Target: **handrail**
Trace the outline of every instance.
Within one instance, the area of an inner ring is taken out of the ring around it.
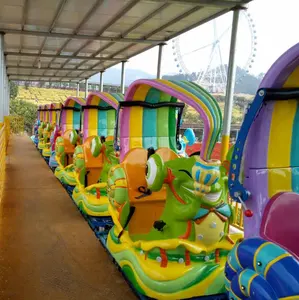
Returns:
[[[4,118],[4,122],[0,124],[0,203],[3,197],[3,192],[5,184],[6,161],[7,149],[9,142],[11,132],[16,133],[23,133],[24,131],[24,119],[23,117],[15,116],[5,116]]]
[[[0,203],[1,201],[3,196],[3,192],[5,183],[5,167],[6,161],[7,147],[9,136],[9,123],[7,119],[5,119],[4,123],[0,123]]]

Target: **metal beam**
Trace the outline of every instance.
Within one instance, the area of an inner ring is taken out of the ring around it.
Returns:
[[[125,36],[142,25],[143,24],[152,18],[156,15],[162,12],[162,11],[170,6],[170,3],[164,3],[156,9],[154,10],[146,16],[140,21],[135,24],[127,30],[121,34],[123,37]]]
[[[59,6],[58,7],[55,13],[52,21],[50,26],[49,27],[48,32],[51,33],[53,29],[54,28],[56,23],[60,16],[64,7],[68,0],[60,0]],[[43,50],[47,40],[47,37],[45,37],[39,49],[38,53],[41,54]],[[34,60],[33,65],[35,65],[39,57],[36,57],[35,62]]]
[[[91,17],[103,3],[105,1],[103,0],[97,0],[94,4],[89,10],[83,18],[77,27],[73,30],[72,34],[77,35],[83,26]],[[57,54],[61,54],[61,53],[63,50],[71,40],[70,38],[68,39],[67,39],[56,53]],[[54,60],[53,58],[48,64],[49,67]]]
[[[203,6],[196,6],[191,9],[180,15],[174,18],[170,21],[166,23],[160,27],[156,29],[144,36],[144,40],[145,38],[146,40],[157,33],[180,21],[185,18],[186,18],[192,14],[203,8]]]
[[[231,10],[230,8],[226,8],[214,15],[206,18],[205,19],[195,23],[184,29],[169,36],[164,41],[168,41],[190,30],[206,23],[214,19],[223,15]],[[132,55],[127,56],[127,59],[129,59],[151,49],[157,45],[151,45],[147,47],[137,52],[136,52]],[[137,44],[133,43],[135,44],[130,44],[129,47],[127,46],[120,51],[120,50],[115,53],[121,53],[125,49],[127,49],[132,47]],[[118,63],[112,63],[114,64],[109,64],[109,68],[114,66]],[[99,63],[97,63],[92,66],[95,67],[99,65]],[[251,1],[247,0],[243,2],[242,3],[242,4],[246,2],[246,3]],[[98,73],[99,72],[94,73],[90,75],[92,76]],[[107,66],[104,67],[107,68]],[[164,24],[163,27],[165,26]]]
[[[141,50],[137,52],[132,55],[128,56],[127,59],[129,59],[151,49],[155,47],[155,45],[151,45],[147,47],[146,48]],[[112,64],[107,67],[104,67],[107,69],[114,66],[118,64],[119,63],[114,63]],[[89,76],[92,77],[94,75],[98,74],[97,70],[96,72],[93,73]],[[92,66],[95,67],[95,66],[96,65]]]
[[[69,59],[87,60],[104,61],[116,61],[120,62],[121,60],[121,59],[97,57],[91,58],[86,56],[82,56],[64,55],[44,54],[27,53],[11,52],[10,52],[11,51],[3,53],[6,55],[18,56],[31,57],[35,57],[37,56],[46,58],[50,58]]]
[[[67,79],[65,78],[78,79],[79,81],[80,77],[76,76],[65,76],[61,75],[57,76],[51,75],[45,75],[42,77],[49,78],[63,78]],[[32,77],[36,77],[38,78],[42,76],[41,74],[36,75],[32,74],[21,74],[12,73],[8,74],[9,77],[13,76],[17,76]],[[84,79],[83,77],[80,79]]]
[[[160,27],[147,34],[144,38],[145,40],[149,38],[151,36],[157,33],[174,24],[178,22],[182,19],[187,17],[199,10],[203,8],[202,6],[196,6],[184,13],[166,23]],[[136,45],[136,43],[132,43],[125,47],[110,55],[109,58],[112,58],[121,53],[127,50]],[[99,64],[96,64],[92,66],[95,67]]]
[[[112,25],[116,22],[122,17],[137,4],[141,0],[132,0],[114,16],[107,24],[96,33],[96,36],[101,37],[101,36],[104,32],[106,30]],[[76,51],[74,54],[76,55],[82,51],[80,50],[82,50],[90,44],[93,42],[91,41],[89,41],[85,43],[78,49]],[[114,39],[125,39],[121,36],[119,37],[114,37]],[[111,42],[115,42],[117,40],[108,40]],[[68,62],[67,60],[63,66]],[[82,64],[78,65],[81,66]]]
[[[135,24],[131,27],[118,36],[119,37],[124,37],[128,34],[134,30],[139,27],[153,17],[158,14],[163,10],[170,6],[170,4],[166,3],[164,3],[156,9],[154,10],[145,17],[140,21]],[[115,44],[113,43],[115,42],[111,42],[98,49],[94,54],[93,52],[92,56],[96,56],[100,54],[100,53]],[[95,67],[99,65],[98,63],[93,66]],[[131,47],[130,45],[129,49]],[[82,63],[78,64],[81,65],[81,64]]]
[[[24,29],[24,27],[26,23],[28,12],[28,4],[29,0],[24,0],[22,15],[22,22],[21,27],[23,31]]]
[[[70,80],[63,80],[65,79],[59,80],[51,80],[37,79],[39,80],[31,79],[27,79],[20,77],[16,78],[12,78],[10,77],[8,78],[12,81],[19,81],[36,82],[47,82],[56,83],[65,82],[78,83],[78,81]]]
[[[74,34],[77,34],[83,26],[91,17],[102,4],[103,4],[104,0],[97,0],[87,13],[83,18],[80,23],[76,28],[74,31]]]
[[[50,38],[73,39],[78,39],[89,40],[90,42],[97,41],[102,41],[126,43],[130,43],[135,42],[133,43],[152,44],[157,44],[161,42],[161,40],[146,40],[142,39],[126,38],[121,38],[105,36],[91,35],[73,34],[59,33],[55,32],[37,31],[22,30],[10,29],[0,28],[0,32],[3,32],[7,34],[27,35],[32,36],[40,36]],[[87,46],[85,44],[84,48]]]
[[[55,25],[61,14],[64,7],[68,0],[61,0],[61,1],[56,12],[52,21],[49,29],[48,32],[52,32],[53,28],[54,30]]]
[[[191,30],[206,23],[223,15],[232,10],[230,9],[225,9],[205,19],[195,23],[180,31],[167,37],[166,41],[168,41],[174,38]]]
[[[98,31],[97,35],[101,35],[110,27],[115,23],[121,18],[130,10],[137,4],[141,1],[139,0],[132,0],[124,7],[117,12],[116,15],[113,16],[113,18],[111,18],[107,24]]]
[[[201,5],[206,7],[231,8],[238,5],[243,4],[245,4],[250,2],[253,0],[245,0],[241,1],[233,0],[228,1],[218,0],[148,0],[148,2],[160,2],[158,3],[164,2],[174,4],[184,4],[197,5]]]
[[[73,72],[75,71],[79,72],[84,71],[82,72],[89,71],[96,71],[100,72],[102,69],[94,70],[96,69],[85,69],[67,68],[60,68],[48,67],[50,68],[44,67],[40,67],[42,68],[38,68],[38,70],[51,71],[51,70],[56,71],[69,71]],[[7,65],[6,68],[24,69],[29,70],[37,70],[37,67],[29,66],[23,66],[11,65]]]
[[[28,4],[29,0],[24,0],[22,15],[21,31],[22,29],[23,31],[26,23],[28,12]],[[21,35],[20,42],[19,52],[21,52],[23,45],[24,39],[23,35],[22,37]],[[18,60],[18,65],[19,63],[19,58]]]

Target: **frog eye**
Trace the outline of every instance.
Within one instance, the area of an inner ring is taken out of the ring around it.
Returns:
[[[157,191],[161,189],[164,182],[164,180],[166,176],[166,169],[164,165],[164,163],[162,159],[159,155],[155,154],[154,154],[148,159],[146,167],[146,181],[149,189],[155,191]]]
[[[99,137],[97,136],[98,137],[94,137],[91,141],[90,146],[91,152],[93,156],[94,157],[95,157],[99,156],[101,148],[102,145]]]
[[[77,141],[78,137],[78,135],[76,131],[74,130],[73,129],[70,133],[69,138],[72,145],[75,145]]]

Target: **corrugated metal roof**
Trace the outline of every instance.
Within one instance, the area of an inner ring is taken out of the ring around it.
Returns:
[[[70,81],[77,82],[99,72],[128,59],[225,13],[241,5],[246,4],[252,0],[49,0],[0,0],[0,31],[5,33],[4,37],[7,71],[10,80],[18,80]]]

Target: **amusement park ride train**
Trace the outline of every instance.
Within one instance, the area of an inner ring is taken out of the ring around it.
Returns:
[[[159,80],[138,80],[131,84],[125,95],[97,92],[89,94],[86,100],[73,97],[68,98],[62,106],[54,104],[38,108],[38,118],[32,139],[44,156],[50,158],[49,164],[55,171],[55,175],[66,188],[77,206],[132,287],[141,299],[254,299],[258,300],[283,299],[299,299],[299,195],[299,43],[278,59],[267,73],[246,115],[235,144],[228,154],[226,161],[212,160],[211,156],[222,127],[222,115],[216,100],[204,89],[192,82]],[[186,155],[185,148],[195,142],[195,135],[188,129],[182,138],[178,135],[183,109],[186,103],[197,111],[204,124],[204,135],[200,153]],[[243,207],[244,219],[244,233],[233,230],[232,225],[237,217],[234,208],[237,202]]]

